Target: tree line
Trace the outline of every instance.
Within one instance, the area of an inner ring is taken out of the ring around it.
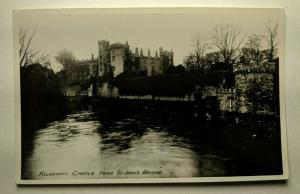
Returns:
[[[187,71],[192,72],[194,70],[218,72],[221,71],[227,71],[232,72],[232,65],[238,62],[246,62],[254,61],[259,62],[263,60],[273,61],[277,58],[278,42],[278,24],[271,24],[269,21],[266,25],[266,33],[261,35],[259,34],[254,34],[246,35],[238,26],[228,25],[217,25],[212,31],[210,38],[206,39],[199,37],[194,38],[191,52],[184,58],[183,65],[169,66],[164,73],[165,75],[176,74],[185,74]],[[77,60],[72,51],[65,49],[59,50],[53,58],[62,67],[59,72],[55,73],[50,56],[46,54],[42,54],[36,49],[32,48],[31,44],[35,34],[35,31],[31,33],[24,28],[21,28],[19,32],[19,54],[21,73],[33,69],[27,68],[33,64],[38,64],[44,67],[46,67],[39,70],[48,71],[52,71],[56,75],[51,77],[52,81],[62,90],[69,85],[72,84],[69,78],[72,72],[72,68],[76,65]],[[41,73],[41,75],[46,75],[45,73]]]
[[[248,35],[245,33],[243,33],[239,27],[231,25],[218,25],[213,29],[211,37],[208,39],[204,39],[200,37],[196,37],[193,41],[193,48],[189,55],[185,57],[184,62],[185,67],[189,70],[206,70],[217,69],[230,70],[232,67],[232,65],[238,62],[248,62],[252,61],[259,62],[263,60],[273,61],[276,59],[278,47],[278,23],[272,25],[269,21],[266,25],[266,34],[262,35],[258,34],[252,34]],[[217,68],[217,65],[222,66]]]
[[[210,38],[205,39],[201,37],[195,37],[192,43],[193,50],[183,59],[183,64],[188,70],[195,69],[204,70],[212,68],[212,64],[220,63],[229,66],[239,61],[249,62],[250,61],[254,61],[258,62],[264,59],[270,61],[274,61],[277,55],[278,39],[278,23],[272,25],[270,21],[266,25],[266,34],[252,34],[248,35],[242,32],[242,31],[238,26],[228,25],[217,25],[212,31]],[[42,54],[37,50],[31,47],[31,44],[35,34],[35,31],[31,33],[23,27],[19,31],[19,49],[20,67],[26,67],[31,64],[41,64],[50,68],[52,68],[51,59],[48,54]],[[65,49],[58,51],[54,57],[54,60],[62,66],[62,70],[68,70],[75,64],[77,60],[72,51]],[[174,69],[170,69],[170,74],[171,73],[177,70],[173,68]]]

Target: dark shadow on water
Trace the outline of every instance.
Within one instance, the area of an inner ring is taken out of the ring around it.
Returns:
[[[34,148],[33,142],[38,130],[45,127],[52,121],[57,121],[65,119],[75,119],[67,116],[82,111],[90,111],[94,114],[88,114],[75,117],[78,122],[87,122],[93,120],[99,121],[102,125],[95,130],[101,137],[101,151],[106,152],[112,149],[117,153],[124,152],[132,147],[132,143],[139,140],[150,130],[161,132],[165,132],[170,136],[174,136],[173,144],[195,151],[199,156],[199,160],[198,169],[204,169],[198,176],[241,176],[282,174],[281,152],[279,118],[271,116],[259,117],[254,118],[250,115],[238,115],[239,119],[237,124],[236,119],[237,115],[228,114],[222,117],[215,117],[208,121],[203,118],[195,118],[192,104],[163,104],[128,104],[118,101],[97,101],[81,100],[64,103],[63,111],[59,111],[57,106],[55,113],[59,112],[59,115],[53,115],[51,119],[45,120],[42,113],[37,110],[43,110],[48,114],[52,112],[48,108],[26,109],[26,114],[31,113],[30,117],[26,116],[22,117],[22,166],[24,166],[24,158],[29,158]],[[56,140],[63,142],[68,140],[65,133]],[[78,130],[68,130],[68,135],[72,136],[77,134]],[[176,138],[180,138],[180,141],[176,142]],[[59,128],[58,130],[66,130],[63,128]],[[30,178],[30,176],[21,178]]]
[[[146,130],[146,128],[142,127],[141,123],[137,122],[135,123],[122,123],[121,126],[119,122],[119,124],[112,123],[112,125],[105,125],[102,127],[98,129],[99,134],[101,135],[102,139],[101,143],[104,145],[101,149],[104,151],[113,147],[119,152],[131,148],[131,142],[138,139],[143,136]]]

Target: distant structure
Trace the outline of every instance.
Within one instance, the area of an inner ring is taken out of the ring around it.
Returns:
[[[76,64],[69,67],[66,73],[67,73],[67,82],[68,84],[72,84],[78,82],[84,81],[92,77],[94,77],[98,75],[97,68],[98,70],[98,60],[94,58],[93,54],[90,59],[85,59],[76,61]]]
[[[76,65],[72,66],[68,71],[68,77],[72,80],[82,81],[91,77],[102,77],[106,76],[115,77],[123,73],[133,76],[151,76],[156,75],[163,74],[169,66],[173,65],[173,50],[169,51],[165,50],[161,47],[159,49],[159,53],[156,51],[154,56],[152,56],[149,48],[145,56],[142,49],[139,51],[137,47],[133,53],[127,41],[125,44],[121,43],[116,43],[110,44],[110,41],[102,40],[98,42],[98,57],[96,58],[93,56],[89,59],[80,60],[76,62]]]
[[[103,41],[98,41],[98,72],[97,76],[104,76],[104,75],[109,73],[112,72],[110,61],[111,61],[110,48],[109,41],[101,40]]]
[[[67,95],[78,95],[82,89],[79,87],[75,87],[74,85],[86,82],[91,78],[111,77],[115,77],[122,74],[125,74],[125,76],[133,77],[142,76],[150,76],[163,74],[169,66],[173,65],[173,50],[169,51],[165,50],[161,47],[159,48],[159,52],[156,51],[154,56],[152,56],[149,48],[146,55],[144,55],[143,50],[136,48],[134,53],[129,47],[127,40],[125,44],[119,42],[111,44],[106,40],[99,40],[98,43],[98,56],[96,59],[92,53],[91,58],[76,61],[76,63],[69,68],[66,73],[67,75],[67,85],[72,86],[66,94]]]
[[[154,56],[151,56],[150,50],[149,48],[145,56],[142,49],[139,51],[137,47],[133,53],[129,46],[127,40],[125,44],[121,43],[116,43],[110,44],[109,41],[102,40],[98,42],[99,59],[98,76],[112,75],[117,76],[122,73],[126,73],[134,76],[143,75],[151,76],[156,75],[163,74],[168,66],[173,65],[173,51],[167,51],[160,47],[159,49],[159,53],[156,51]]]

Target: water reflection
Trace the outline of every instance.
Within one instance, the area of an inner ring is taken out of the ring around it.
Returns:
[[[230,169],[231,159],[223,154],[203,145],[191,138],[183,137],[171,132],[161,123],[154,117],[134,116],[117,120],[107,123],[101,121],[101,116],[95,112],[89,111],[80,111],[69,115],[63,120],[51,122],[45,128],[38,130],[35,134],[33,141],[34,149],[25,156],[23,168],[23,177],[32,179],[57,178],[116,178],[139,177],[184,177],[207,176],[223,176],[228,174],[228,170]],[[117,174],[117,170],[135,172],[143,170],[157,170],[162,172],[159,174]],[[75,176],[71,174],[74,171],[96,172],[94,176]],[[41,172],[49,173],[58,172],[70,172],[65,176],[41,176]],[[108,176],[99,173],[99,171],[111,171],[114,173]]]

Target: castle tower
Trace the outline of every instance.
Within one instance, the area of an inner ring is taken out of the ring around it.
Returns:
[[[158,58],[158,52],[156,50],[155,54],[155,58]]]
[[[163,47],[159,47],[159,54],[160,64],[163,72],[165,72],[167,68],[171,65],[173,65],[173,51],[171,50],[172,51],[163,50]]]
[[[126,64],[126,54],[128,51],[128,45],[120,43],[113,43],[115,44],[111,44],[110,47],[111,53],[110,51],[111,59],[111,64],[113,71],[113,76],[116,76],[124,72]]]
[[[103,40],[99,41],[98,42],[98,61],[98,76],[102,76],[106,74],[109,70],[110,62],[110,54],[109,41]]]
[[[140,52],[140,56],[143,57],[144,56],[143,53],[143,49],[141,49]]]

